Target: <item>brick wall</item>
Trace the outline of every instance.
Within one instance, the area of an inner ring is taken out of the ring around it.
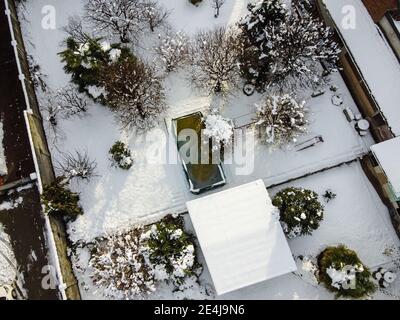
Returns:
[[[397,0],[362,0],[362,1],[371,15],[374,21],[377,22],[381,20],[381,19],[388,10],[395,10],[397,7]]]

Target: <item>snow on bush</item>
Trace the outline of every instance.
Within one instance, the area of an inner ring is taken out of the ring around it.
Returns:
[[[242,34],[244,46],[241,57],[241,67],[242,73],[247,80],[254,83],[259,91],[263,91],[270,86],[276,86],[280,91],[284,88],[293,90],[299,87],[317,86],[323,80],[319,60],[323,59],[329,71],[337,71],[336,67],[340,50],[338,44],[333,41],[333,34],[330,29],[325,27],[323,23],[311,15],[306,13],[300,14],[294,6],[287,9],[283,0],[264,0],[249,6],[249,13],[239,24]]]
[[[324,283],[327,289],[335,293],[336,297],[357,298],[355,299],[363,298],[375,292],[376,288],[375,284],[371,280],[371,273],[363,264],[355,252],[341,245],[336,247],[328,247],[322,252],[320,254],[318,258],[319,274],[319,280]]]
[[[133,163],[133,159],[131,153],[131,152],[127,146],[122,142],[118,141],[114,143],[114,145],[110,148],[109,152],[111,156],[112,160],[116,166],[120,167],[121,169],[128,170],[132,167]]]
[[[306,118],[307,109],[305,107],[305,102],[297,102],[294,98],[287,94],[283,95],[268,95],[261,104],[257,106],[256,119],[256,125],[261,131],[261,139],[266,143],[278,146],[286,143],[295,142],[297,137],[305,132],[307,128],[308,122]]]
[[[233,134],[233,126],[231,122],[227,119],[223,118],[220,114],[209,114],[204,120],[205,129],[203,131],[204,136],[213,141],[212,150],[215,151],[220,149],[221,145],[228,146],[231,142]]]
[[[290,187],[285,189],[284,189],[277,193],[272,202],[280,211],[280,220],[283,228],[288,237],[292,238],[303,235],[309,235],[319,227],[320,223],[323,219],[324,209],[318,198],[318,194],[313,191],[301,188]]]
[[[128,232],[120,233],[96,240],[90,249],[89,268],[91,272],[90,276],[95,286],[101,288],[105,296],[115,299],[133,299],[139,297],[144,297],[157,290],[158,285],[163,282],[167,282],[175,287],[176,292],[180,292],[184,295],[186,291],[199,289],[198,276],[201,269],[196,259],[194,243],[192,237],[183,230],[183,220],[168,217],[163,220],[146,228],[136,228]]]
[[[103,41],[99,38],[87,38],[86,42],[81,42],[69,36],[66,41],[67,49],[63,51],[59,54],[63,63],[65,63],[64,69],[66,73],[71,74],[73,82],[78,85],[79,91],[88,93],[92,98],[96,99],[101,97],[105,94],[99,84],[99,78],[103,67],[116,62],[121,58],[131,55],[128,49],[124,48],[121,48],[119,44],[111,44],[107,41]]]
[[[156,53],[160,58],[163,63],[164,67],[167,72],[171,72],[183,65],[188,61],[189,53],[189,46],[188,48],[189,39],[185,33],[180,31],[175,33],[168,33],[163,36],[159,35],[159,44],[155,48]]]
[[[162,281],[166,280],[171,282],[176,285],[182,284],[187,278],[198,275],[199,269],[196,259],[194,243],[192,237],[183,230],[183,220],[168,218],[160,222],[151,226],[148,231],[142,235],[142,240],[144,244],[142,252],[146,259],[147,263],[151,266],[154,271],[154,275],[156,280]]]
[[[104,296],[121,300],[137,298],[139,296],[144,296],[154,291],[156,287],[153,275],[153,272],[145,262],[144,258],[141,253],[141,229],[135,229],[125,234],[120,233],[111,236],[106,239],[98,240],[91,251],[91,257],[89,261],[89,266],[92,271],[90,276],[95,286],[104,288]]]

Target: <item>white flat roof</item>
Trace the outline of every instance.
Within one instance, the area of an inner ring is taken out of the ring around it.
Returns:
[[[323,0],[326,7],[335,23],[360,70],[387,121],[392,131],[396,136],[400,135],[400,65],[391,48],[383,38],[361,0]],[[346,18],[351,16],[352,11],[355,13],[355,28],[349,28]]]
[[[397,197],[400,197],[400,136],[395,138],[391,139],[375,145],[371,147],[371,149],[379,163],[381,167],[384,171]]]
[[[219,295],[232,291],[297,270],[296,266],[283,231],[279,222],[277,210],[273,205],[262,180],[257,181],[220,192],[188,202],[187,207],[216,290]]]

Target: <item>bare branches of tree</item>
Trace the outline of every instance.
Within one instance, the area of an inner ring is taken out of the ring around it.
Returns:
[[[166,21],[169,15],[169,11],[168,11],[164,8],[158,4],[159,3],[155,0],[145,0],[142,4],[143,8],[141,13],[143,18],[144,22],[147,23],[152,33],[153,32],[154,32],[156,28],[166,24]]]
[[[238,57],[240,50],[240,43],[234,29],[227,29],[220,27],[213,30],[198,33],[191,48],[190,58],[193,69],[191,80],[195,87],[217,93],[227,93],[231,88],[236,86],[239,80]]]
[[[101,73],[100,83],[107,93],[105,100],[106,104],[109,105],[114,112],[124,128],[133,128],[142,131],[152,128],[157,122],[160,115],[165,110],[165,95],[162,87],[161,80],[156,74],[153,68],[135,57],[128,57],[107,67],[107,70]]]
[[[68,19],[67,25],[62,28],[63,31],[70,37],[76,40],[77,42],[82,43],[86,43],[90,38],[90,36],[85,32],[81,16],[75,15],[74,16],[70,16]]]
[[[158,45],[155,47],[155,51],[161,60],[165,67],[166,72],[171,72],[173,71],[187,62],[189,57],[189,40],[188,36],[184,33],[179,31],[175,33],[167,32],[164,36],[160,37]]]
[[[95,175],[97,164],[95,161],[90,159],[87,152],[82,152],[76,151],[73,153],[62,153],[61,159],[57,160],[55,167],[58,172],[59,176],[65,176],[69,180],[73,178],[77,178],[88,181],[92,177]]]
[[[226,0],[209,0],[211,5],[211,7],[215,9],[215,18],[218,18],[219,16],[221,7],[224,5],[225,1]]]
[[[138,36],[142,30],[141,21],[141,13],[142,7],[140,4],[140,0],[89,0],[85,6],[87,17],[91,22],[96,31],[107,34],[107,33],[116,34],[120,37],[120,41],[123,43],[135,42],[138,40]]]
[[[79,92],[78,92],[77,88],[73,85],[68,85],[67,87],[60,89],[55,92],[55,101],[57,105],[59,110],[62,114],[64,118],[68,118],[74,116],[80,116],[87,111],[87,100],[86,96]]]

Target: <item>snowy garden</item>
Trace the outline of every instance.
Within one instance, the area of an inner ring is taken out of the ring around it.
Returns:
[[[227,183],[222,190],[258,179],[263,180],[280,214],[280,220],[298,267],[297,272],[217,297],[229,299],[316,299],[353,298],[400,299],[400,281],[395,277],[400,267],[399,240],[391,226],[388,212],[362,171],[358,158],[367,152],[374,142],[369,134],[360,135],[346,118],[343,111],[359,112],[338,70],[339,47],[333,39],[332,31],[324,26],[313,10],[312,1],[254,0],[77,0],[63,1],[28,0],[20,2],[19,13],[48,140],[58,178],[52,185],[45,186],[42,200],[46,213],[64,215],[71,243],[70,254],[83,299],[211,299],[216,297],[209,272],[186,210],[185,202],[200,196],[190,194],[184,170],[179,162],[172,119],[201,111],[206,143],[212,141],[212,153],[224,153],[223,165]],[[245,156],[236,155],[244,149]]]

